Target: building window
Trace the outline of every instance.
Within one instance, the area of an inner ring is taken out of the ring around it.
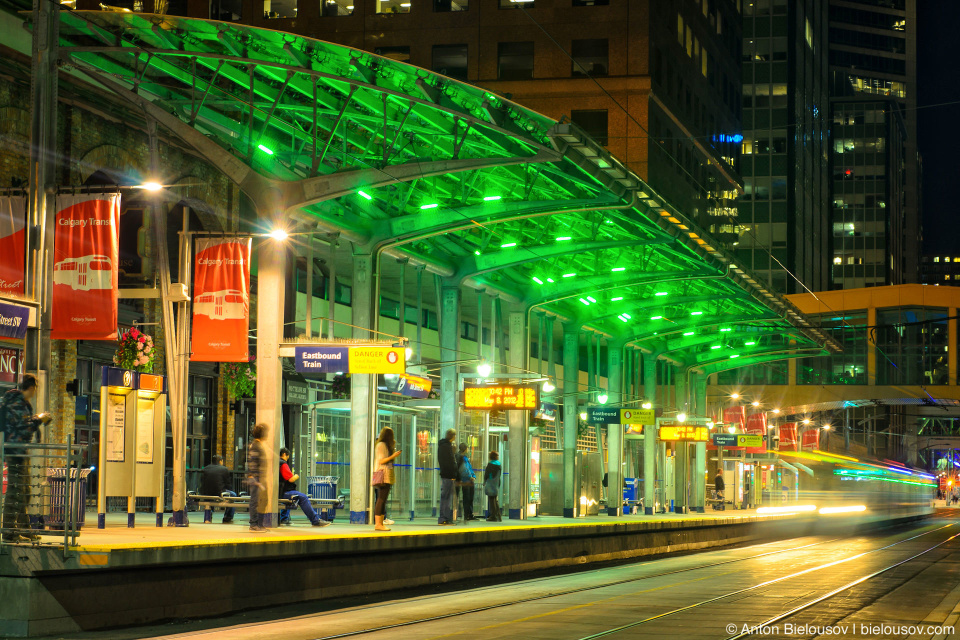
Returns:
[[[354,3],[359,0],[320,0],[321,14],[322,17],[348,16],[353,14],[354,10]]]
[[[876,348],[877,384],[942,385],[948,382],[948,329],[947,310],[941,308],[903,307],[877,309]]]
[[[187,467],[196,469],[201,468],[209,464],[211,455],[211,436],[213,413],[213,379],[199,376],[190,376],[189,383],[187,439]]]
[[[242,17],[243,0],[213,0],[210,5],[210,19],[228,22],[240,21]]]
[[[454,79],[463,80],[467,80],[468,49],[466,44],[456,44],[452,45],[434,45],[432,53],[432,70],[436,72]]]
[[[678,13],[677,20],[677,28],[678,42],[682,48],[684,44],[684,21],[682,15]]]
[[[862,385],[867,383],[867,363],[868,331],[865,311],[853,311],[840,318],[833,314],[821,317],[819,328],[842,345],[844,351],[832,355],[800,359],[797,366],[797,383],[816,385],[856,384]]]
[[[374,52],[377,55],[394,60],[408,63],[410,60],[410,46],[393,46],[391,47],[380,47],[375,49]]]
[[[572,6],[576,7],[587,6],[605,6],[609,5],[609,0],[572,0]]]
[[[390,14],[409,13],[411,9],[411,4],[412,0],[377,0],[377,14]]]
[[[600,144],[606,146],[608,142],[608,111],[604,109],[602,110],[575,110],[571,112],[571,121],[582,129],[595,140]]]
[[[523,8],[525,9],[534,8],[535,4],[534,0],[499,0],[499,7],[502,9],[510,9]]]
[[[293,18],[297,17],[297,0],[264,0],[263,3],[264,18]]]
[[[434,12],[456,12],[469,10],[469,0],[434,0]]]
[[[590,39],[588,40],[573,40],[571,50],[573,59],[572,66],[572,76],[578,76],[608,76],[608,53],[609,47],[607,39]]]
[[[534,42],[500,42],[498,46],[498,79],[505,80],[525,80],[533,78],[534,60]]]

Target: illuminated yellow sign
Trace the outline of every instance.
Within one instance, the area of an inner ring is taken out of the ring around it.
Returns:
[[[659,439],[663,441],[680,441],[707,442],[709,439],[709,430],[706,426],[686,425],[661,425],[659,431]]]
[[[405,374],[405,349],[392,347],[349,347],[349,372],[361,374],[369,373],[380,374]]]
[[[466,384],[464,390],[464,409],[469,410],[533,410],[539,408],[538,388],[534,385],[474,385]]]

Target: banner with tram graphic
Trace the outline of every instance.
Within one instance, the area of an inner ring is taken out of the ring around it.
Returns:
[[[249,314],[251,238],[200,238],[196,240],[194,283],[193,318],[191,361],[249,362],[248,336]]]
[[[25,265],[25,238],[26,198],[19,196],[0,196],[0,294],[22,295],[24,291]]]
[[[798,451],[797,432],[797,423],[793,422],[781,424],[779,428],[779,449],[785,451]]]
[[[810,428],[802,433],[801,440],[801,448],[805,450],[815,450],[819,448],[819,429],[815,428]]]
[[[59,339],[112,340],[116,338],[118,299],[119,231],[120,194],[58,195],[54,240],[51,338]]]

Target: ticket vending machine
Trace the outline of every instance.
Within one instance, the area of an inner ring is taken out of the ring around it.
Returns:
[[[108,497],[127,497],[127,525],[134,528],[135,516],[135,501],[137,496],[156,498],[157,526],[162,526],[165,416],[166,395],[164,377],[145,374],[113,367],[103,367],[102,374],[100,424],[101,431],[98,482],[98,528],[105,528]]]

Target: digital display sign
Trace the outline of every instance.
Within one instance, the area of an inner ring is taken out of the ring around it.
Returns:
[[[538,409],[540,405],[537,385],[486,385],[464,384],[464,410],[531,410]]]
[[[678,441],[707,442],[709,439],[709,430],[706,426],[686,425],[661,425],[659,431],[659,439],[663,441]]]

